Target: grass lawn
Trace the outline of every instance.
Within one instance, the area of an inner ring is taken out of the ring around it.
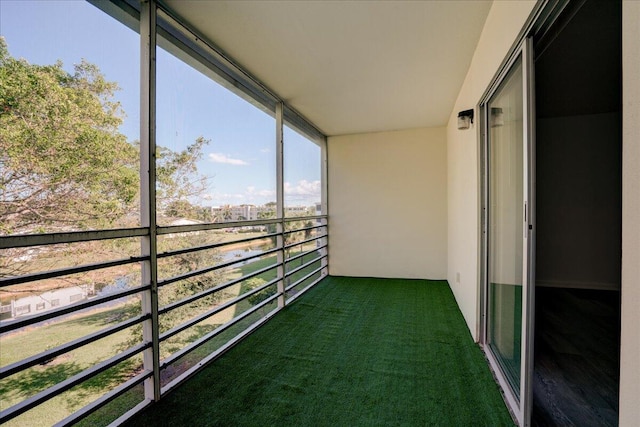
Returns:
[[[60,356],[43,365],[37,365],[25,371],[15,374],[0,381],[0,407],[4,409],[68,378],[97,363],[117,354],[119,347],[130,338],[129,330],[125,330]],[[127,318],[127,313],[134,311],[132,304],[123,305],[81,316],[72,317],[67,320],[25,330],[2,338],[0,357],[0,363],[4,366],[30,356],[97,331]],[[17,418],[7,422],[5,426],[29,426],[50,425],[99,397],[107,390],[125,380],[136,367],[141,364],[141,358],[133,358],[25,413]]]

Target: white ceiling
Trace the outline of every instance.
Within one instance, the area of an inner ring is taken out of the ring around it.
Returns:
[[[165,0],[173,10],[326,134],[337,135],[446,125],[461,85],[466,75],[474,51],[492,2],[479,0],[435,1],[231,1]]]

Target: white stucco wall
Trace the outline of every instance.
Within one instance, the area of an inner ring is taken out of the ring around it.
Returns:
[[[625,0],[623,4],[623,180],[622,263],[621,354],[620,399],[620,426],[637,426],[640,419],[640,2],[633,0]]]
[[[492,6],[479,41],[466,78],[461,88],[447,127],[448,239],[448,257],[447,278],[469,328],[477,340],[479,336],[477,319],[478,309],[479,273],[478,267],[479,245],[479,168],[478,155],[479,143],[477,129],[474,125],[470,130],[457,130],[457,113],[462,110],[473,108],[477,105],[535,5],[536,1],[495,1]]]
[[[329,238],[330,274],[356,276],[442,279],[446,277],[447,235],[447,189],[445,128],[424,128],[398,131],[330,137],[328,141],[328,172],[330,229]]]

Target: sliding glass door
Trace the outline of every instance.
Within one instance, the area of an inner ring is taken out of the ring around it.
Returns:
[[[496,357],[508,382],[518,396],[519,390],[521,363],[523,261],[523,237],[521,215],[523,207],[523,105],[522,64],[520,59],[514,66],[495,95],[489,100],[488,109],[490,116],[490,135],[487,153],[489,162],[488,174],[489,200],[488,221],[488,297],[489,307],[487,343]]]
[[[528,318],[533,300],[529,295],[529,256],[531,225],[529,196],[530,192],[530,167],[529,148],[531,143],[529,111],[528,80],[526,49],[523,48],[507,68],[483,104],[485,137],[484,144],[484,164],[485,272],[484,282],[485,305],[484,345],[486,351],[512,409],[519,419],[520,425],[525,424],[528,401],[529,349],[528,345],[530,325]]]

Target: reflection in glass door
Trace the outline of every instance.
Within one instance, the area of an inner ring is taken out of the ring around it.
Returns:
[[[503,390],[506,401],[517,418],[519,425],[528,425],[531,411],[532,337],[534,324],[532,317],[534,303],[533,284],[532,253],[533,239],[533,181],[534,161],[532,154],[534,143],[532,132],[534,119],[529,115],[533,110],[532,92],[533,82],[531,52],[532,39],[527,39],[481,104],[485,139],[483,143],[483,223],[484,227],[483,242],[483,335],[482,339],[487,357]]]
[[[522,62],[519,58],[487,104],[489,120],[487,153],[488,159],[488,250],[487,265],[488,305],[487,342],[514,394],[518,399],[520,394],[522,318],[523,258],[523,167],[523,79]]]

